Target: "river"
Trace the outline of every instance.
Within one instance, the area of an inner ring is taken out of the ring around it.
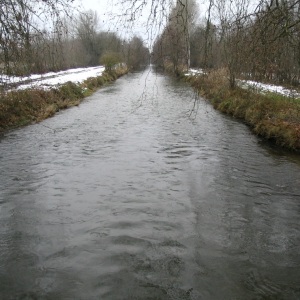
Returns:
[[[102,299],[124,300],[145,299],[252,299],[300,299],[300,161],[297,157],[274,148],[253,135],[245,125],[217,112],[204,99],[195,102],[194,91],[183,83],[149,70],[127,75],[89,97],[79,106],[61,112],[44,122],[8,132],[0,141],[0,299]]]

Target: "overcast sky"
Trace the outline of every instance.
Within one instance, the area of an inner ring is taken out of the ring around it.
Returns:
[[[133,23],[124,24],[124,17],[122,20],[120,16],[124,15],[124,9],[119,5],[120,1],[118,0],[77,0],[77,4],[78,2],[80,11],[92,10],[97,12],[100,22],[100,29],[104,30],[108,30],[116,32],[122,37],[126,38],[134,34],[138,35],[144,39],[148,39],[147,30],[145,23],[147,19],[146,15],[148,10],[145,10],[144,15]]]
[[[147,19],[149,15],[151,0],[147,0],[148,7],[145,8],[143,14],[136,20],[132,23],[125,23],[121,16],[125,14],[124,8],[119,3],[122,1],[118,0],[76,0],[76,4],[81,12],[89,10],[97,11],[100,21],[100,30],[108,30],[116,32],[123,38],[129,38],[134,34],[140,36],[151,48],[151,42],[155,37],[159,31],[156,27],[154,31],[150,31],[154,27],[150,28],[147,25]],[[199,7],[200,11],[205,11],[205,7],[207,6],[207,1],[203,0],[197,0]]]

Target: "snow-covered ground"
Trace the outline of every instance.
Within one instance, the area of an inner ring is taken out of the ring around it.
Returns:
[[[243,88],[250,88],[255,90],[258,92],[263,92],[261,93],[268,92],[272,92],[280,94],[286,96],[294,98],[300,98],[300,93],[295,90],[291,89],[284,88],[283,86],[279,86],[270,84],[264,84],[259,82],[247,80],[238,80],[238,84]]]
[[[185,73],[185,76],[194,76],[204,74],[204,71],[201,69],[189,69],[187,73]]]
[[[10,76],[4,75],[0,75],[0,82],[4,82],[2,83],[17,85],[14,89],[21,90],[33,88],[45,89],[49,89],[60,85],[65,83],[69,81],[76,83],[80,83],[90,77],[96,77],[102,75],[103,71],[105,70],[105,66],[98,66],[96,67],[80,68],[65,70],[67,71],[54,72],[50,72],[42,75],[34,74],[29,76],[23,77]]]
[[[272,92],[280,94],[286,96],[294,98],[300,98],[300,93],[295,90],[284,88],[283,86],[279,86],[270,84],[264,84],[259,82],[247,80],[238,80],[237,83],[240,87],[248,89],[249,88],[254,89],[255,91],[263,93],[268,92]],[[189,71],[184,75],[187,76],[195,76],[200,75],[206,73],[201,69],[189,69]]]

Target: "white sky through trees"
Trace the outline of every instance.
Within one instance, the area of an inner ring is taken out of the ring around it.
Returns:
[[[156,19],[157,24],[147,23],[151,9],[150,7],[152,0],[146,0],[147,5],[143,8],[143,12],[138,14],[134,20],[130,20],[130,16],[129,11],[126,16],[126,8],[128,8],[128,2],[122,5],[120,0],[76,0],[77,5],[80,12],[91,10],[96,11],[98,14],[100,23],[99,25],[101,30],[107,30],[116,32],[123,38],[129,38],[133,35],[137,35],[141,37],[150,48],[156,36],[162,31],[165,20]],[[200,17],[204,17],[208,3],[204,0],[196,0],[199,7],[199,13]]]
[[[76,0],[79,4],[78,8],[80,12],[91,10],[96,11],[99,17],[99,23],[100,30],[106,30],[115,32],[123,38],[129,38],[133,35],[139,35],[143,40],[147,41],[148,37],[146,25],[147,17],[147,9],[144,10],[144,16],[141,15],[139,19],[132,22],[126,22],[124,25],[124,17],[125,11],[120,4],[120,0]]]

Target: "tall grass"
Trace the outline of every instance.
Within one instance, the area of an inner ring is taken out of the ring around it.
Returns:
[[[256,134],[272,140],[278,145],[293,150],[300,151],[300,99],[293,99],[273,93],[260,94],[250,90],[240,88],[230,89],[228,79],[228,72],[224,69],[220,69],[208,73],[204,75],[188,77],[188,81],[196,88],[200,95],[205,97],[212,103],[214,107],[222,112],[233,116],[242,120],[250,126]]]
[[[73,106],[79,105],[82,100],[87,96],[93,93],[97,89],[105,84],[115,80],[127,72],[127,69],[118,69],[94,78],[89,78],[79,85],[71,82],[68,82],[58,88],[54,88],[50,90],[32,89],[12,91],[0,94],[0,133],[5,131],[5,130],[38,122],[54,115],[58,111]]]

